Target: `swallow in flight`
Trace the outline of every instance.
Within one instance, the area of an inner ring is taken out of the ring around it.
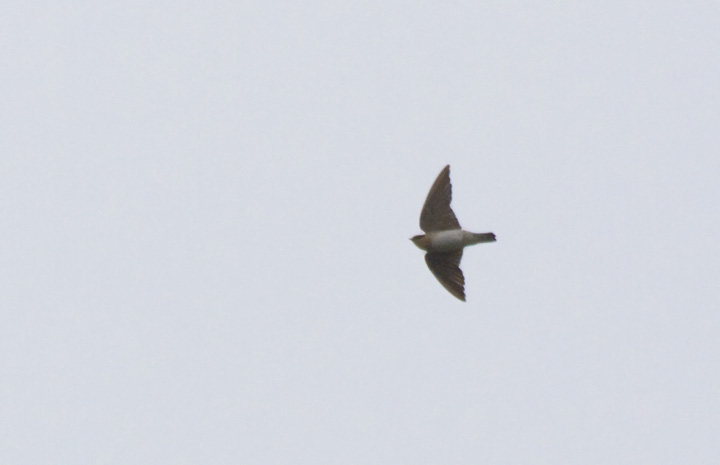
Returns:
[[[448,164],[440,173],[431,188],[427,197],[420,216],[420,227],[426,234],[413,236],[410,240],[419,248],[427,252],[425,258],[427,266],[440,283],[454,296],[465,302],[464,281],[464,276],[462,271],[459,267],[465,246],[486,242],[495,242],[496,238],[494,233],[474,233],[461,229],[458,221],[450,206],[452,195],[452,188],[449,175],[450,167]]]

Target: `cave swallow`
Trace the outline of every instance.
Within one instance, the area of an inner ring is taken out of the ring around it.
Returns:
[[[410,240],[419,248],[427,252],[425,258],[427,266],[440,283],[454,296],[465,302],[464,281],[463,271],[459,268],[464,247],[485,242],[495,242],[496,238],[494,233],[474,233],[461,229],[458,221],[450,206],[452,195],[452,188],[449,175],[450,167],[448,164],[440,173],[431,188],[427,197],[420,216],[420,227],[426,234],[413,236]]]

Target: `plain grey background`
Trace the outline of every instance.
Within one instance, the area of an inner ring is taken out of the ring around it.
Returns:
[[[233,1],[9,2],[0,7],[0,462],[10,464],[562,464],[716,464],[720,458],[720,245],[720,155],[720,8],[716,2],[528,2],[411,1],[313,2]],[[409,238],[419,233],[418,216],[429,186],[445,164],[451,164],[455,213],[467,230],[496,232],[499,242],[468,248],[463,261],[468,303],[458,302],[437,283]]]

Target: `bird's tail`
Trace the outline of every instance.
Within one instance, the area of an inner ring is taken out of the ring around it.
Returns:
[[[474,243],[494,242],[496,241],[496,237],[494,233],[490,232],[491,233],[473,233],[474,239],[475,239]]]

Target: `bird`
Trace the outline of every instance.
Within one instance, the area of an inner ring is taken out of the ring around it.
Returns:
[[[410,240],[420,249],[426,251],[425,260],[428,267],[437,280],[455,297],[464,302],[466,301],[464,286],[464,276],[460,266],[464,247],[480,243],[495,242],[496,238],[495,233],[473,233],[462,229],[450,205],[452,198],[452,188],[450,180],[450,165],[446,165],[439,174],[429,192],[421,212],[419,223],[421,228],[426,234],[413,236]]]

